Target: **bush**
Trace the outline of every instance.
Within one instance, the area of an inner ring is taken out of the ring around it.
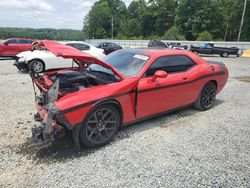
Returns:
[[[168,31],[167,30],[164,36],[164,39],[167,40],[186,40],[184,36],[185,35],[180,34],[180,32],[176,26],[171,27]]]
[[[199,41],[212,41],[213,39],[212,35],[207,31],[202,31],[204,32],[201,32],[198,36],[196,40]]]

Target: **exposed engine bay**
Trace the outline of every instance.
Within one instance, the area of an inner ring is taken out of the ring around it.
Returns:
[[[64,70],[60,71],[55,75],[51,77],[50,77],[53,82],[57,80],[59,80],[59,90],[63,92],[76,92],[76,91],[95,86],[107,84],[112,83],[117,81],[116,77],[114,75],[108,74],[104,72],[89,70],[83,69],[78,71],[70,70]]]

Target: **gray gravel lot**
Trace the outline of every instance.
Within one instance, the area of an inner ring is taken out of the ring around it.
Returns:
[[[59,141],[47,149],[35,150],[30,146],[30,127],[35,123],[33,119],[34,107],[34,97],[30,78],[28,74],[18,72],[11,61],[0,61],[1,66],[0,73],[0,151],[0,187],[125,187],[250,187],[250,58],[233,58],[203,57],[207,59],[221,61],[226,64],[230,72],[230,78],[225,88],[218,96],[215,106],[211,110],[203,112],[189,108],[130,126],[121,129],[112,143],[104,147],[94,150],[84,149],[78,154],[73,148],[73,144],[70,138],[63,141]]]

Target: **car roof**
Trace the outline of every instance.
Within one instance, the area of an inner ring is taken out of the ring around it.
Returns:
[[[19,39],[24,40],[32,40],[33,41],[35,39],[25,38],[9,38],[5,40],[18,40],[16,39],[21,40]]]

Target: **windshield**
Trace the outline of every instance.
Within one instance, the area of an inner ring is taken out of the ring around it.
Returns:
[[[104,60],[105,62],[115,68],[119,71],[126,77],[130,77],[137,76],[139,72],[144,66],[149,58],[148,56],[137,54],[135,52],[121,51],[116,51],[105,57]],[[92,64],[91,66],[90,64],[90,69],[96,71],[101,71],[109,74],[113,74],[112,71],[101,66],[96,64]]]

